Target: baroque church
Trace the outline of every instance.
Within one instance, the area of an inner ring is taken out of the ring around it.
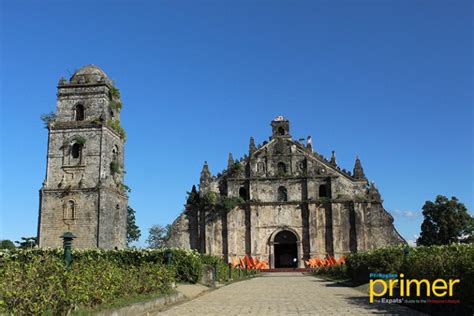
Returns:
[[[393,219],[383,207],[380,194],[374,183],[369,185],[358,157],[352,173],[338,167],[334,153],[330,160],[313,151],[311,138],[304,144],[291,138],[289,120],[279,116],[271,122],[272,134],[269,140],[257,147],[251,137],[248,155],[237,161],[229,154],[228,168],[222,173],[213,177],[206,162],[202,168],[199,189],[193,188],[184,211],[174,222],[168,245],[194,249],[200,252],[221,256],[226,260],[247,255],[267,260],[271,267],[302,267],[304,259],[328,254],[338,256],[352,252],[405,242],[393,226]],[[62,247],[62,233],[69,231],[76,235],[74,248],[122,248],[126,246],[127,186],[123,184],[125,132],[120,125],[120,111],[122,107],[119,91],[103,70],[94,65],[87,65],[76,71],[69,80],[61,78],[58,84],[56,112],[47,119],[48,134],[46,175],[40,191],[38,238],[40,247]]]
[[[356,161],[352,173],[338,166],[334,152],[331,158],[327,159],[313,150],[312,141],[309,136],[306,145],[291,138],[289,121],[278,115],[271,123],[272,135],[268,141],[257,147],[250,137],[249,153],[237,161],[229,153],[228,166],[220,175],[212,176],[206,161],[201,172],[199,191],[194,186],[183,212],[173,223],[168,246],[196,249],[200,252],[220,256],[229,261],[233,257],[249,255],[268,261],[271,268],[288,267],[304,267],[304,259],[332,255],[338,257],[349,253],[391,245],[406,243],[394,227],[393,218],[383,207],[380,193],[373,182],[369,185],[359,157]]]
[[[65,232],[70,231],[75,235],[74,248],[122,248],[126,246],[126,224],[128,199],[126,191],[127,187],[123,184],[124,162],[124,132],[120,125],[120,114],[121,104],[120,95],[113,83],[101,69],[93,65],[87,65],[76,71],[70,79],[61,78],[58,84],[56,113],[47,119],[48,136],[46,176],[40,191],[40,199],[38,227],[39,247],[61,247],[63,242],[60,236]]]

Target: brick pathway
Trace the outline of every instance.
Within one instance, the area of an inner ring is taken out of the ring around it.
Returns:
[[[398,305],[384,304],[369,304],[367,295],[352,289],[309,276],[305,276],[300,273],[268,273],[260,277],[245,281],[238,282],[207,293],[195,299],[170,308],[160,313],[159,315],[279,315],[352,315],[375,314],[406,314],[420,315],[410,309]]]

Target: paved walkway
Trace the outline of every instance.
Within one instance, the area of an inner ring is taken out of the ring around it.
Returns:
[[[299,273],[269,273],[262,276],[245,281],[237,282],[205,294],[189,301],[163,311],[158,315],[283,315],[353,315],[376,314],[406,314],[419,315],[412,310],[398,305],[384,304],[369,304],[368,296],[356,290]]]

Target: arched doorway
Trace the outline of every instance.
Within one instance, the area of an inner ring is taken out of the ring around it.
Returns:
[[[274,264],[275,268],[298,268],[298,243],[297,236],[292,232],[288,230],[283,230],[278,232],[274,239],[273,246],[274,244]]]

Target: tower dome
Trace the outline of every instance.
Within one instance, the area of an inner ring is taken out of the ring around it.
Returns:
[[[90,64],[92,65],[87,65],[82,67],[74,73],[72,77],[70,79],[71,82],[76,83],[91,83],[100,82],[108,80],[108,77],[102,69],[95,65]]]

